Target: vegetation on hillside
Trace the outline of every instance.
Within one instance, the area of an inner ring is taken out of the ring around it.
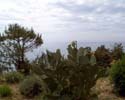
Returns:
[[[10,24],[3,34],[1,32],[0,39],[0,75],[1,73],[0,82],[1,89],[0,92],[1,97],[3,100],[3,96],[9,96],[9,100],[17,100],[12,98],[15,96],[15,90],[20,97],[16,97],[21,100],[25,99],[30,100],[94,100],[99,98],[97,93],[92,94],[92,90],[96,83],[99,78],[104,77],[111,77],[111,81],[114,86],[114,91],[120,95],[124,97],[125,89],[125,73],[124,69],[125,63],[125,57],[121,57],[124,55],[124,52],[122,44],[115,44],[114,48],[112,49],[107,48],[103,45],[99,47],[94,51],[91,50],[91,47],[78,47],[76,41],[74,41],[68,45],[67,50],[68,54],[66,56],[62,55],[61,50],[57,49],[54,53],[48,50],[31,62],[29,62],[26,56],[26,53],[38,47],[43,43],[41,35],[35,33],[33,29],[28,29],[17,24]],[[9,70],[15,67],[15,71]]]
[[[125,96],[125,56],[123,56],[122,59],[112,65],[112,67],[110,71],[110,73],[112,80],[114,83],[114,88],[116,93],[122,96]]]
[[[21,26],[17,24],[11,24],[11,26],[10,24],[6,30],[5,28],[4,34],[3,32],[0,36],[0,48],[1,46],[0,53],[0,57],[1,57],[0,61],[1,66],[7,69],[8,68],[7,65],[10,67],[10,66],[14,65],[17,71],[22,71],[22,69],[24,73],[28,73],[29,72],[29,68],[30,66],[28,64],[28,60],[25,55],[26,53],[26,52],[30,51],[39,46],[43,43],[42,40],[41,35],[37,34],[37,36],[33,29],[28,29]]]

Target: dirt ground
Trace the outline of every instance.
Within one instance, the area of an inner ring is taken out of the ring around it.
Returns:
[[[113,92],[113,84],[111,84],[111,82],[109,78],[108,77],[106,78],[102,78],[98,79],[94,88],[94,90],[98,95],[98,99],[101,100],[125,100],[125,98],[120,97],[116,96]]]
[[[9,83],[9,85],[12,90],[12,96],[8,97],[5,97],[1,98],[0,96],[0,100],[36,100],[34,99],[27,98],[20,94],[19,89],[19,84],[12,84],[10,85]]]

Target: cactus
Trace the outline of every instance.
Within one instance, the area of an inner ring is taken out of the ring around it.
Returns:
[[[90,62],[88,57],[86,56],[87,52],[87,50],[82,47],[80,48],[79,49],[77,55],[77,60],[79,65],[86,65],[90,63],[88,62]]]
[[[67,51],[68,49],[68,59],[75,62],[77,61],[77,50],[78,52],[77,47],[77,42],[73,41],[75,42],[73,42],[69,45],[68,46]]]
[[[90,63],[90,61],[88,57],[86,56],[79,56],[78,60],[78,64],[81,65],[86,65]]]
[[[46,54],[45,54],[39,59],[38,64],[39,67],[35,67],[35,69],[38,68],[40,68],[36,71],[39,71],[41,71],[41,76],[45,83],[47,87],[46,88],[50,91],[45,92],[47,93],[46,96],[49,95],[50,95],[53,97],[57,97],[60,99],[65,96],[71,97],[74,100],[78,99],[79,100],[88,100],[90,90],[95,83],[96,81],[96,76],[98,72],[98,68],[95,66],[96,62],[96,59],[94,55],[91,55],[91,49],[89,48],[84,48],[82,47],[78,49],[77,46],[77,42],[73,42],[67,47],[68,53],[67,58],[64,58],[61,54],[60,50],[58,49],[57,48],[56,52],[51,52],[47,50]],[[39,74],[37,72],[35,73],[40,75],[40,72],[39,73]],[[49,83],[48,81],[45,81],[49,79]],[[43,77],[44,75],[44,79]]]
[[[95,65],[96,63],[96,58],[93,54],[90,59],[90,61],[91,65]]]

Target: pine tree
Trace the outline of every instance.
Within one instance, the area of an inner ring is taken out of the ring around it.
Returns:
[[[1,61],[2,65],[3,63],[7,65],[8,63],[10,67],[11,66],[14,65],[16,69],[16,70],[20,70],[24,69],[22,70],[27,71],[29,70],[27,63],[27,59],[25,55],[28,52],[40,46],[43,42],[41,36],[41,35],[35,33],[33,29],[28,29],[17,24],[11,24],[8,26],[9,27],[5,29],[4,33],[1,34],[0,38],[0,42],[1,50],[0,48],[1,54],[0,52],[1,56]]]

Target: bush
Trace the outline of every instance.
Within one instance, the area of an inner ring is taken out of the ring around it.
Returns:
[[[18,83],[23,79],[23,75],[21,73],[17,72],[10,72],[6,74],[5,75],[5,79],[7,83]]]
[[[112,51],[112,55],[114,60],[118,60],[122,58],[122,56],[124,53],[124,48],[122,44],[121,43],[119,44],[115,43],[114,47]]]
[[[111,78],[114,83],[114,89],[116,92],[117,93],[122,96],[125,96],[125,55],[121,60],[112,65],[110,72]]]
[[[99,66],[106,67],[110,67],[110,63],[112,62],[112,57],[109,49],[105,48],[105,46],[103,45],[99,47],[98,47],[95,52],[95,55],[98,67]]]
[[[0,83],[4,83],[5,82],[5,78],[3,74],[0,74]]]
[[[3,86],[0,86],[0,95],[1,97],[5,97],[10,96],[12,92],[9,86],[5,85],[1,85]]]
[[[42,91],[42,83],[40,79],[41,78],[39,78],[36,76],[29,76],[25,79],[24,80],[20,85],[20,90],[21,94],[22,94],[28,97],[33,97],[41,93]]]

